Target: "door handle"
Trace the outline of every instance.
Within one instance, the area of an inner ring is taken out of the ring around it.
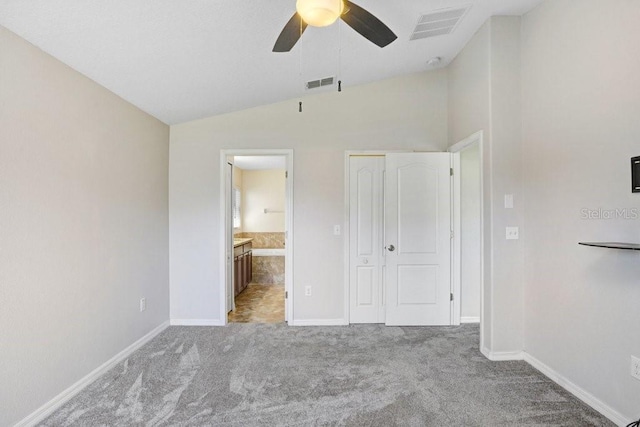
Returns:
[[[385,248],[390,252],[393,252],[395,250],[395,246],[394,245],[390,245]]]

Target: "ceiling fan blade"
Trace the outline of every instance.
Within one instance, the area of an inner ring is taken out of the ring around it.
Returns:
[[[340,18],[347,24],[364,37],[380,47],[384,47],[397,39],[397,35],[377,18],[369,12],[361,7],[347,0],[345,0],[345,10]]]
[[[273,52],[289,52],[301,37],[307,26],[298,13],[295,13],[282,30],[273,48]]]

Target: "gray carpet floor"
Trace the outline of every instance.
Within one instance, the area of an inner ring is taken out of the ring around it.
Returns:
[[[226,327],[170,327],[76,396],[40,425],[49,426],[335,426],[613,426],[609,421],[549,380],[525,362],[490,362],[478,351],[479,333],[477,325],[454,327],[387,327],[380,325],[361,325],[345,327],[292,327],[262,324],[231,324]]]

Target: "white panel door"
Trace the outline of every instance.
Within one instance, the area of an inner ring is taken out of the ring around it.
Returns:
[[[386,277],[386,325],[451,325],[450,278],[451,246],[450,153],[409,153],[404,154],[390,154],[386,156],[385,215]]]
[[[383,266],[383,184],[384,156],[371,156],[365,157],[351,156],[349,162],[350,180],[349,199],[350,247],[349,259],[350,323],[384,323]]]

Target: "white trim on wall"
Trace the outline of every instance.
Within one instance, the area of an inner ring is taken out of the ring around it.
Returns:
[[[470,317],[460,317],[460,323],[464,324],[473,323],[480,323],[480,317],[472,317],[468,316]]]
[[[169,326],[169,321],[165,321],[145,335],[85,376],[43,405],[35,411],[13,426],[18,427],[34,426],[41,422],[50,415],[79,393],[86,387],[128,357],[134,352],[143,346]]]
[[[451,181],[451,225],[453,233],[453,237],[451,247],[451,275],[452,291],[454,298],[452,302],[451,319],[451,324],[457,326],[462,322],[461,315],[461,304],[462,300],[461,285],[461,210],[460,206],[461,200],[461,167],[460,152],[451,153],[451,167],[454,172]]]
[[[225,321],[221,319],[171,319],[170,323],[172,327],[173,326],[225,326]]]
[[[348,319],[303,319],[301,320],[294,320],[288,324],[292,326],[345,326],[349,325]]]
[[[495,352],[490,351],[487,347],[481,347],[481,353],[488,359],[492,361],[517,361],[524,360],[524,352],[520,351]]]
[[[504,352],[491,352],[485,347],[481,347],[481,353],[490,360],[495,361],[514,361],[523,360],[564,389],[613,422],[617,425],[625,425],[637,419],[631,419],[618,412],[611,407],[565,377],[533,356],[524,351]]]
[[[637,419],[630,419],[624,416],[602,401],[597,398],[562,375],[530,354],[523,352],[523,359],[532,366],[554,382],[603,415],[612,421],[617,425],[625,425]]]
[[[293,277],[293,249],[294,243],[293,234],[293,219],[294,193],[293,182],[294,178],[293,149],[221,149],[220,154],[220,232],[221,238],[219,243],[221,256],[219,261],[220,265],[220,308],[221,318],[218,325],[223,326],[227,324],[227,299],[226,262],[227,246],[233,243],[227,241],[227,236],[225,219],[226,213],[226,187],[225,168],[228,156],[284,156],[286,160],[286,169],[288,176],[286,180],[285,235],[285,292],[289,295],[285,301],[286,307],[286,321],[291,325],[294,321],[293,300],[294,296]]]

